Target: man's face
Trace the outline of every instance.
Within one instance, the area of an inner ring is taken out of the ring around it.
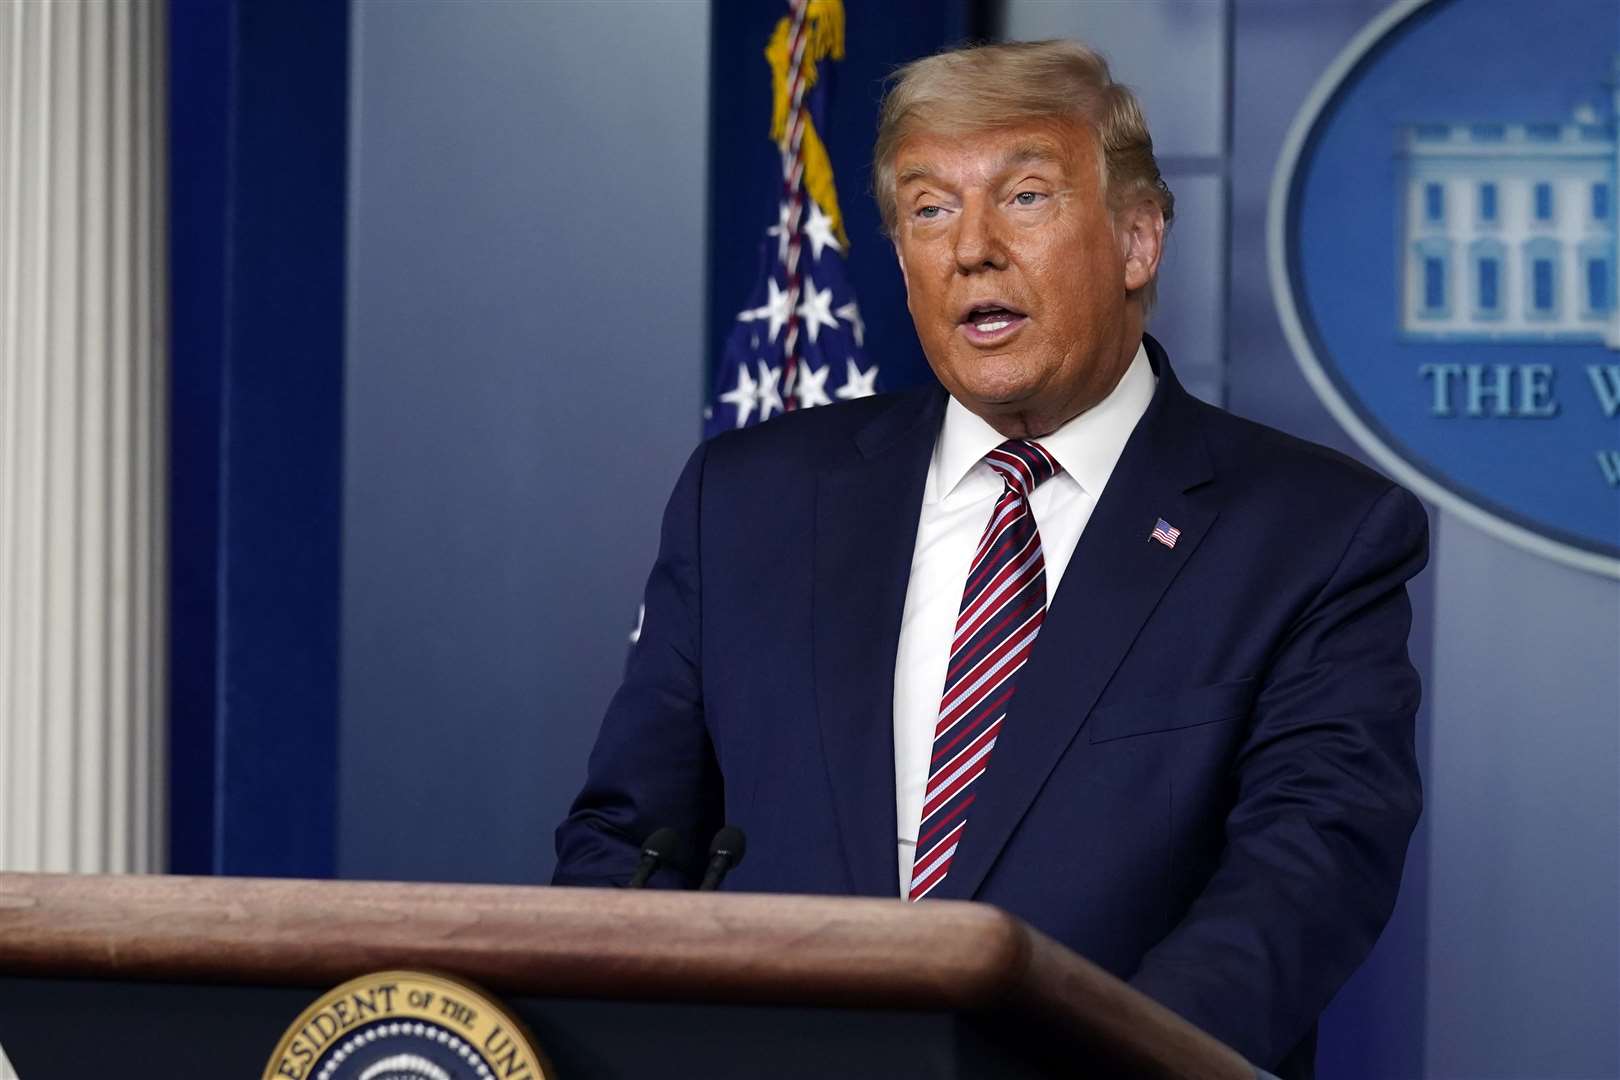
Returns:
[[[917,135],[903,140],[896,152],[896,245],[915,327],[933,371],[953,397],[1009,437],[1044,435],[1108,396],[1136,351],[1144,323],[1141,301],[1127,294],[1148,283],[1157,265],[1164,220],[1151,202],[1110,215],[1102,185],[1094,133],[1083,122],[1054,119],[962,136]]]

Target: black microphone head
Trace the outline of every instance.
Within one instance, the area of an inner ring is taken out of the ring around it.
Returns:
[[[712,840],[709,851],[711,857],[723,854],[729,858],[730,865],[734,867],[741,863],[746,849],[746,840],[742,831],[735,826],[727,825],[718,830]]]
[[[669,827],[664,827],[655,831],[644,841],[642,849],[643,855],[654,857],[663,862],[685,863],[686,859],[686,846],[678,831]]]

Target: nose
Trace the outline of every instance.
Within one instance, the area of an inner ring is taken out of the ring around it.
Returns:
[[[993,209],[983,199],[967,199],[958,214],[954,250],[958,271],[967,275],[987,269],[1004,269],[1006,264],[1006,252],[1000,232],[999,223]]]

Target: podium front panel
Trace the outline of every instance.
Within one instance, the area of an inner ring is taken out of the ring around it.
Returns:
[[[526,1024],[561,1080],[645,1080],[650,1077],[699,1076],[716,1080],[823,1080],[830,1076],[905,1078],[921,1080],[1025,1080],[1053,1074],[1022,1055],[1015,1038],[986,1030],[982,1022],[947,1012],[507,997],[503,1003]],[[259,1078],[280,1037],[301,1011],[329,989],[0,977],[0,1039],[21,1080],[74,1080],[112,1075],[124,1080],[171,1080],[179,1076]],[[1084,1076],[1072,1061],[1062,1075]]]

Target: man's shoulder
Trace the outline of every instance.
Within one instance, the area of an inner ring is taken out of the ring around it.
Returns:
[[[936,385],[928,385],[781,414],[763,423],[713,436],[705,446],[710,468],[820,469],[858,462],[864,438],[880,438],[888,430],[900,431],[926,418],[942,393]]]
[[[1196,403],[1196,417],[1211,464],[1210,481],[1201,498],[1219,512],[1219,524],[1199,553],[1248,593],[1300,599],[1317,596],[1338,574],[1382,574],[1397,585],[1419,571],[1427,560],[1429,524],[1422,502],[1394,481],[1348,455],[1203,403]]]
[[[1297,535],[1300,531],[1323,538],[1353,535],[1382,503],[1403,536],[1418,537],[1427,533],[1427,516],[1419,500],[1388,477],[1344,453],[1195,400],[1205,443],[1228,505],[1260,527],[1280,534]]]
[[[1323,485],[1335,495],[1374,498],[1396,487],[1393,481],[1369,466],[1333,448],[1297,437],[1281,430],[1194,399],[1212,461],[1219,473],[1268,488],[1275,485],[1288,490],[1304,485]]]

